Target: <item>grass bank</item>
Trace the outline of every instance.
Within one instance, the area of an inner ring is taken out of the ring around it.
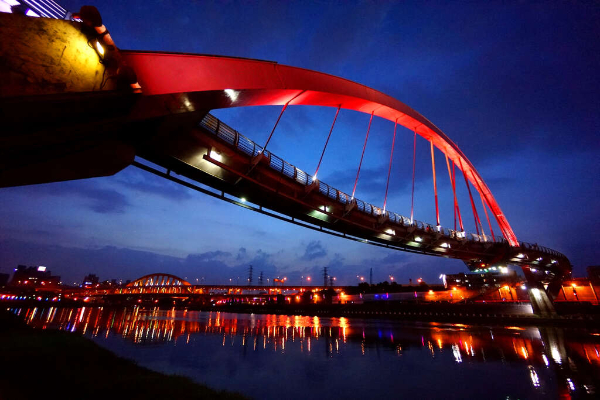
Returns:
[[[247,398],[238,394],[213,390],[205,386],[197,384],[185,377],[161,374],[139,366],[129,360],[117,356],[80,335],[52,330],[34,330],[14,315],[4,310],[0,310],[0,357],[3,371],[0,375],[0,400],[41,399],[47,398],[60,399],[188,399],[242,400]]]

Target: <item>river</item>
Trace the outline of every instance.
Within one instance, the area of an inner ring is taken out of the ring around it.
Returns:
[[[383,320],[276,315],[267,315],[131,308],[84,308],[35,308],[11,309],[33,327],[40,329],[57,329],[80,333],[120,356],[134,360],[140,365],[160,372],[183,375],[213,388],[236,391],[256,399],[376,399],[380,398],[449,399],[479,398],[506,399],[596,398],[600,376],[600,332],[576,329],[426,323],[407,323]]]

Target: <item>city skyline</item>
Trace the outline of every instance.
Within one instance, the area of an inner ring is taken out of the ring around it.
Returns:
[[[99,9],[119,48],[218,54],[265,59],[333,74],[370,86],[408,104],[436,124],[463,150],[487,182],[520,240],[537,243],[565,253],[575,266],[574,275],[585,275],[585,266],[597,264],[598,250],[591,232],[599,220],[597,143],[598,65],[596,10],[580,5],[413,5],[358,5],[347,8],[321,3],[259,3],[255,6],[213,3],[177,7],[163,4],[133,3],[127,6],[106,2]],[[82,277],[91,272],[125,280],[160,271],[218,283],[247,272],[248,264],[270,276],[318,276],[324,265],[344,284],[352,284],[373,266],[376,283],[393,274],[399,282],[422,277],[435,284],[439,274],[467,271],[461,262],[377,248],[324,235],[243,210],[130,167],[112,177],[2,189],[0,218],[3,222],[0,243],[4,254],[0,272],[10,272],[17,264],[46,265],[54,271],[65,270],[64,276]],[[314,169],[336,110],[290,106],[273,138],[270,150],[308,172]],[[368,116],[342,110],[319,174],[323,181],[348,192],[355,175]],[[377,204],[382,204],[393,124],[375,120],[357,191],[358,198]],[[412,133],[405,130],[397,137],[388,209],[408,215]],[[281,108],[264,107],[213,111],[215,115],[259,144],[265,141]],[[418,147],[415,218],[434,223],[430,160],[426,156],[427,142],[420,140]],[[449,184],[438,171],[443,226],[453,225]],[[469,214],[465,215],[467,230],[475,231]],[[76,10],[81,5],[62,2],[67,9]],[[127,18],[133,11],[145,25]],[[469,201],[462,193],[461,204],[467,210]],[[298,154],[292,148],[307,149]]]

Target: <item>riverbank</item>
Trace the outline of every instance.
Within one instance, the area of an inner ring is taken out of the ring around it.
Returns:
[[[46,398],[75,399],[186,399],[242,400],[247,398],[239,394],[213,390],[205,386],[197,384],[185,377],[161,374],[139,366],[133,362],[117,356],[78,334],[52,330],[37,330],[28,326],[16,316],[4,310],[0,310],[0,352],[2,356],[3,372],[0,376],[0,400],[24,400]]]

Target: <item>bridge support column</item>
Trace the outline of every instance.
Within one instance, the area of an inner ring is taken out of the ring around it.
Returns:
[[[528,265],[521,266],[527,282],[528,292],[533,311],[536,315],[543,317],[548,317],[557,316],[557,314],[551,299],[541,283],[536,280]]]

